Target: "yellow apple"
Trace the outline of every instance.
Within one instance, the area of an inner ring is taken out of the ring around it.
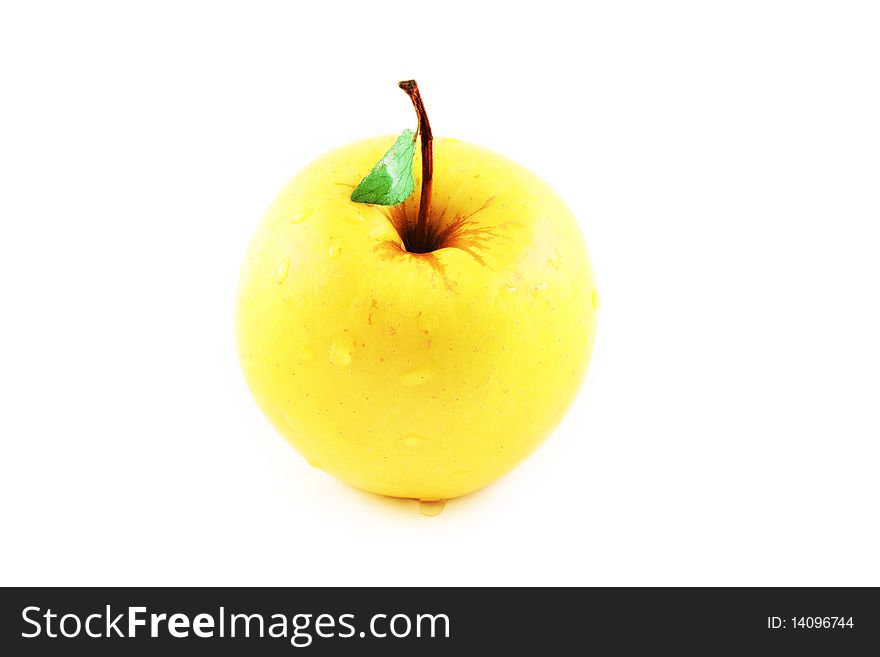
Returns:
[[[430,240],[424,253],[408,252],[403,239],[419,212],[420,154],[415,156],[415,194],[396,207],[351,202],[352,190],[395,140],[378,136],[332,151],[308,166],[283,189],[254,235],[243,265],[237,304],[236,325],[240,359],[248,383],[260,407],[274,425],[312,464],[356,487],[384,495],[440,501],[477,490],[511,470],[550,434],[572,401],[586,369],[594,340],[598,299],[583,238],[569,209],[539,177],[508,159],[483,148],[451,139],[434,140],[433,201],[428,221]]]

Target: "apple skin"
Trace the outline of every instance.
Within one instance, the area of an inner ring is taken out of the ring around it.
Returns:
[[[424,254],[406,252],[398,230],[416,219],[419,204],[420,156],[415,159],[416,190],[403,205],[386,207],[351,202],[351,191],[395,141],[392,135],[355,142],[324,155],[298,174],[280,193],[253,237],[242,267],[236,314],[236,331],[241,365],[253,395],[270,421],[312,464],[355,487],[389,496],[434,500],[454,498],[479,489],[513,469],[549,435],[572,402],[587,367],[594,340],[598,299],[586,247],[573,215],[553,190],[527,169],[491,151],[453,139],[435,139],[432,230],[448,232],[441,248]]]

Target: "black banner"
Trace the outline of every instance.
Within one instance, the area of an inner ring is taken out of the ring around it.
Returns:
[[[8,588],[2,590],[0,655],[47,655],[77,653],[93,655],[291,654],[338,655],[352,654],[423,655],[471,654],[469,650],[511,650],[518,654],[584,654],[597,650],[631,654],[653,647],[649,653],[708,654],[737,649],[753,654],[863,654],[880,646],[880,601],[875,588],[763,588],[581,589],[515,588],[497,589],[425,588]]]

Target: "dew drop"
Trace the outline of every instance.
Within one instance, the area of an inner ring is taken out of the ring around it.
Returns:
[[[383,217],[379,219],[372,221],[368,229],[368,235],[374,239],[389,239],[396,233],[390,221]]]
[[[438,318],[436,314],[428,312],[422,311],[417,314],[417,327],[424,335],[430,335],[436,332],[438,324]]]
[[[591,295],[591,301],[593,310],[597,310],[600,306],[601,302],[600,296],[597,289],[593,288]]]
[[[425,363],[410,370],[404,373],[400,377],[400,382],[405,386],[410,387],[414,387],[422,385],[435,377],[436,371],[430,363]]]
[[[289,272],[290,262],[288,257],[284,257],[281,262],[280,262],[276,271],[276,284],[279,285],[283,284],[286,280]]]
[[[294,224],[302,223],[309,217],[309,213],[306,211],[300,211],[293,214],[290,218],[289,223]]]
[[[512,285],[506,287],[506,292],[509,294],[516,294],[519,290],[518,286],[514,286]]]
[[[314,352],[308,344],[303,344],[298,354],[298,359],[303,362],[308,362],[314,360]]]
[[[352,354],[353,348],[350,342],[344,338],[340,338],[333,341],[330,346],[328,354],[329,362],[333,365],[340,367],[345,367],[350,366],[352,359]]]
[[[439,515],[445,509],[445,500],[419,500],[419,512],[425,516],[431,517]]]
[[[416,435],[410,435],[405,437],[402,441],[403,445],[407,447],[413,448],[421,446],[426,443],[426,439],[420,436]]]

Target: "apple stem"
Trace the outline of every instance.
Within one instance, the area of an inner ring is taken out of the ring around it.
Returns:
[[[406,80],[399,82],[399,87],[409,95],[415,109],[418,119],[418,132],[421,138],[422,178],[420,200],[415,236],[415,250],[422,253],[427,247],[427,223],[431,208],[433,175],[432,132],[416,80]]]

